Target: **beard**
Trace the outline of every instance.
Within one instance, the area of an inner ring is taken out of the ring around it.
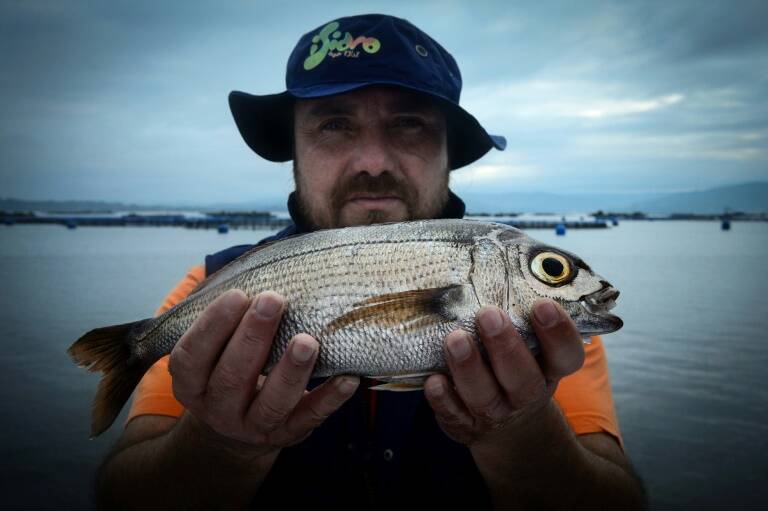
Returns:
[[[296,202],[304,223],[314,230],[321,229],[345,227],[355,225],[367,225],[386,222],[437,218],[445,208],[448,202],[448,170],[445,171],[445,178],[440,182],[437,190],[425,191],[418,190],[405,179],[386,170],[375,176],[365,172],[360,172],[338,182],[333,188],[328,199],[326,209],[309,201],[297,168],[298,163],[294,162],[294,171]],[[404,216],[384,209],[369,209],[362,215],[351,219],[343,217],[344,207],[355,194],[361,194],[385,197],[395,197],[401,201],[404,207]]]

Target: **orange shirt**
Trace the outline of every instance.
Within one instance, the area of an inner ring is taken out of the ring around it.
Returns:
[[[604,347],[600,337],[591,337],[591,344],[585,344],[585,362],[581,369],[575,373],[561,380],[554,396],[574,432],[578,434],[605,432],[615,437],[623,447],[613,402]],[[182,405],[173,397],[171,376],[168,370],[168,355],[157,361],[144,376],[137,387],[128,417],[128,421],[137,416],[147,414],[179,417],[184,410]],[[205,278],[205,267],[201,265],[190,268],[186,276],[170,293],[157,311],[158,315],[169,309],[182,300]]]

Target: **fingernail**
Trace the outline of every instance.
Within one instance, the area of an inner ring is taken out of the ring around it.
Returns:
[[[295,361],[299,363],[304,363],[308,361],[314,355],[315,351],[315,347],[313,344],[306,341],[302,341],[294,340],[292,350],[292,355]]]
[[[503,325],[503,319],[500,313],[497,309],[486,309],[479,318],[481,327],[484,333],[491,336],[496,335],[501,332]]]
[[[358,388],[359,380],[355,378],[342,378],[337,384],[340,391],[345,394],[351,394]]]
[[[451,356],[457,361],[462,361],[468,358],[471,352],[470,346],[465,336],[463,335],[455,335],[447,340],[447,348]]]
[[[243,305],[243,299],[242,292],[235,290],[229,290],[225,295],[223,299],[224,305],[227,309],[242,309]]]
[[[540,325],[546,328],[551,328],[560,320],[560,314],[551,301],[545,301],[540,303],[535,307],[534,312],[535,318]]]
[[[260,294],[257,298],[256,307],[256,311],[259,317],[263,319],[271,319],[276,315],[280,308],[281,304],[274,296],[267,294]]]
[[[439,397],[443,395],[444,393],[444,387],[442,383],[438,381],[434,383],[430,383],[428,390],[429,394],[435,397]]]

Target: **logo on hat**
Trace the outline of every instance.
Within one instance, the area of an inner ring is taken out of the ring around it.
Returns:
[[[324,59],[328,55],[334,58],[340,56],[344,56],[350,58],[357,58],[360,53],[354,49],[360,46],[367,54],[373,54],[379,51],[381,44],[379,40],[373,37],[361,36],[355,38],[348,32],[345,33],[343,39],[341,32],[337,30],[341,24],[335,21],[324,26],[319,33],[312,38],[312,43],[309,56],[304,61],[303,67],[306,71],[311,70],[318,66]]]

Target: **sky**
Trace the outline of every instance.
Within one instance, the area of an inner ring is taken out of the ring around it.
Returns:
[[[377,11],[406,18],[440,42],[458,61],[464,81],[461,103],[492,133],[507,136],[507,151],[493,151],[472,165],[452,172],[451,187],[458,192],[636,193],[686,191],[768,179],[768,8],[766,0],[581,1],[401,1],[265,2],[126,1],[0,0],[0,196],[32,200],[104,200],[167,205],[242,202],[283,196],[293,189],[290,163],[276,164],[259,158],[243,143],[230,114],[226,96],[233,89],[264,95],[285,90],[285,63],[300,36],[338,17]]]

